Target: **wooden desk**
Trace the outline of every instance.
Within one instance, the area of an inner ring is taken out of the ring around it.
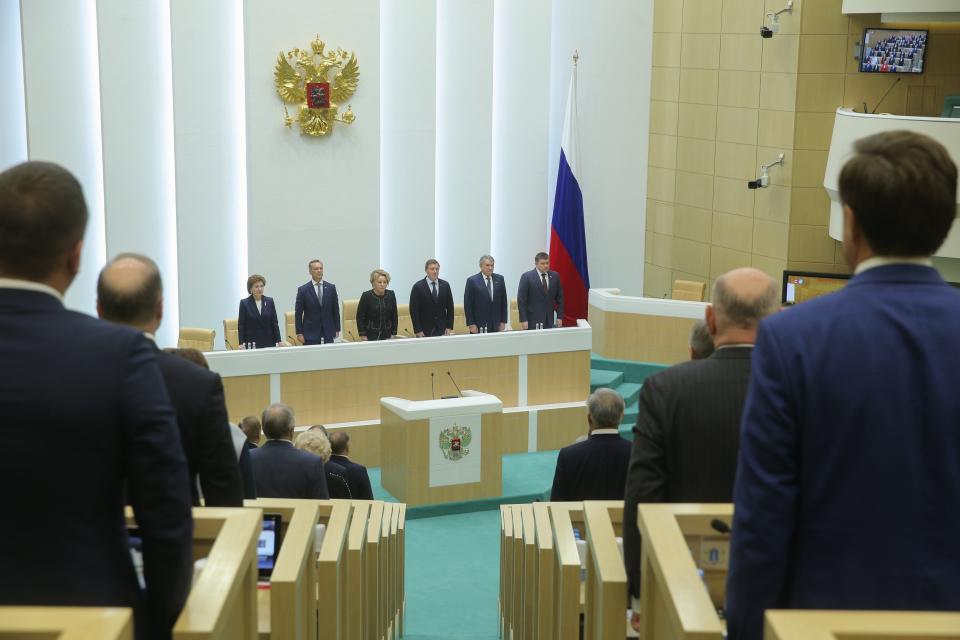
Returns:
[[[765,640],[884,640],[895,638],[902,640],[960,640],[960,613],[932,612],[876,611],[767,610],[765,616]]]
[[[124,608],[71,607],[25,606],[0,606],[0,638],[15,638],[19,640],[49,640],[53,638],[60,640],[133,640],[133,614],[131,609]]]
[[[624,638],[627,630],[627,578],[623,560],[616,539],[622,532],[623,501],[585,501],[583,505],[588,549],[586,565],[584,640],[608,640]]]

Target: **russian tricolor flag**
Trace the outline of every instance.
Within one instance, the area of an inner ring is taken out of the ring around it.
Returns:
[[[566,108],[551,228],[550,249],[550,268],[559,273],[564,293],[564,326],[576,326],[577,319],[587,318],[587,307],[589,283],[582,194],[577,180],[578,168],[576,125],[577,118],[576,95],[576,58],[575,54]]]

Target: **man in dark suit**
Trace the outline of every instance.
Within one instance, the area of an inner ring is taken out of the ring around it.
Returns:
[[[187,469],[175,421],[152,346],[142,333],[64,309],[63,296],[78,272],[87,213],[80,185],[64,168],[45,162],[29,162],[0,173],[0,374],[0,480],[5,488],[3,542],[6,549],[3,574],[0,578],[0,602],[9,605],[133,607],[137,638],[167,638],[189,592],[192,569],[192,524]],[[132,506],[144,543],[144,571],[150,592],[140,591],[128,548],[124,511],[124,494]]]
[[[346,471],[347,479],[354,499],[373,500],[373,492],[367,469],[365,466],[352,461],[349,457],[349,435],[344,431],[336,431],[328,435],[332,451],[331,460],[343,467]]]
[[[535,269],[522,274],[519,285],[517,299],[520,323],[523,329],[562,327],[563,309],[563,294],[559,274],[549,270],[549,254],[541,252],[535,255]]]
[[[551,493],[550,501],[618,500],[623,498],[627,469],[631,447],[630,442],[619,435],[619,427],[625,408],[623,398],[616,392],[607,388],[598,388],[587,400],[589,430],[587,439],[561,449],[558,456]]]
[[[764,610],[774,608],[833,609],[960,610],[960,397],[955,376],[960,356],[960,297],[932,267],[929,258],[942,244],[956,216],[957,168],[944,147],[929,137],[906,131],[892,131],[859,139],[839,178],[845,256],[855,275],[841,291],[797,305],[761,323],[753,356],[753,369],[742,422],[739,467],[734,493],[735,510],[726,598],[730,638],[759,640],[762,636]]]
[[[243,417],[239,426],[246,436],[245,446],[249,449],[254,449],[258,447],[261,437],[261,426],[260,419],[255,416],[251,415]]]
[[[156,357],[171,401],[176,411],[181,442],[188,463],[193,505],[199,506],[201,489],[205,506],[243,506],[243,486],[226,410],[222,381],[219,375],[176,355],[156,350]],[[161,323],[163,315],[163,292],[161,276],[156,264],[146,256],[128,253],[118,255],[102,269],[97,282],[97,311],[102,319],[138,329],[152,339]]]
[[[635,428],[624,503],[624,553],[630,591],[634,599],[639,597],[640,540],[636,524],[637,504],[651,502],[730,502],[736,470],[739,426],[750,370],[750,356],[760,320],[779,309],[777,286],[767,274],[752,268],[740,268],[722,275],[716,280],[711,303],[706,309],[706,324],[716,348],[712,356],[679,364],[645,379],[640,393],[640,408]]]
[[[467,278],[464,294],[464,307],[466,323],[471,334],[482,332],[490,333],[504,330],[509,319],[509,308],[504,280],[501,275],[494,273],[494,260],[492,256],[484,255],[479,259],[480,273]]]
[[[454,322],[454,304],[451,289],[448,282],[439,278],[440,265],[436,259],[429,259],[425,264],[426,278],[416,281],[411,290],[409,304],[410,315],[416,336],[421,337],[452,335]]]
[[[295,304],[295,328],[298,341],[307,345],[331,343],[340,335],[341,322],[338,296],[335,284],[323,281],[324,265],[319,259],[309,261],[308,268],[312,280],[298,288]]]
[[[262,446],[251,451],[258,497],[317,499],[330,499],[323,461],[318,455],[294,448],[293,441],[295,423],[293,411],[283,403],[271,404],[262,414],[263,433],[268,439]]]

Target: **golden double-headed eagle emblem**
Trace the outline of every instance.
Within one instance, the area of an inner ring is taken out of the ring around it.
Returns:
[[[298,122],[302,134],[313,136],[323,136],[331,132],[335,121],[347,124],[353,123],[356,118],[349,104],[343,113],[339,112],[340,105],[354,94],[359,83],[360,73],[355,54],[339,48],[325,53],[325,43],[317,36],[311,43],[309,51],[295,48],[285,53],[281,51],[278,56],[275,68],[275,86],[278,96],[284,101],[284,124],[291,129],[294,122]],[[296,117],[290,115],[286,105],[298,105],[298,112]],[[335,71],[332,82],[329,75]]]

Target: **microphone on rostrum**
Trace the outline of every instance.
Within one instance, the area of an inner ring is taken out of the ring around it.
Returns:
[[[902,77],[897,77],[895,81],[892,83],[888,89],[883,95],[874,108],[871,112],[871,114],[875,114],[880,105],[886,98],[893,89],[902,79]]]
[[[432,399],[435,400],[435,385],[434,380],[435,376],[434,372],[431,371],[430,376],[431,374],[431,389]]]
[[[711,519],[710,525],[714,530],[722,534],[727,534],[729,535],[732,531],[730,526],[725,522],[717,518]]]
[[[448,372],[447,370],[447,374],[450,378],[458,392],[459,396],[462,397],[462,392],[455,380],[449,370]]]

